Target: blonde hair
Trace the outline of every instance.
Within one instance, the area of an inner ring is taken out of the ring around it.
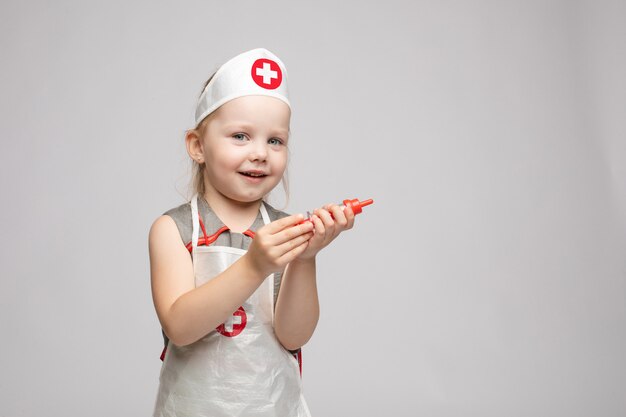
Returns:
[[[199,163],[190,157],[192,166],[191,167],[192,175],[190,187],[192,195],[196,193],[202,196],[205,194],[206,190],[204,180],[204,175],[205,163]],[[290,196],[289,189],[288,167],[288,162],[286,167],[281,180],[286,198],[284,206],[282,210],[288,205]],[[204,137],[211,114],[208,114],[194,129],[200,138]],[[205,83],[200,94],[200,96],[215,74],[214,72]],[[267,201],[267,195],[263,197],[263,201]],[[288,152],[288,161],[289,163],[289,154]]]

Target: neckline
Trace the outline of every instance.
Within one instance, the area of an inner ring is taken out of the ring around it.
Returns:
[[[245,235],[245,231],[249,231],[256,232],[259,228],[258,223],[262,227],[264,224],[260,206],[255,218],[248,228],[242,232],[236,232],[229,228],[215,212],[205,198],[204,195],[198,194],[199,206],[197,211],[201,212],[200,205],[203,205],[206,210],[208,214],[215,223],[219,225],[216,230],[224,226],[228,227],[228,232],[231,234]],[[265,204],[265,202],[261,201],[261,205]],[[205,224],[209,223],[205,218]]]

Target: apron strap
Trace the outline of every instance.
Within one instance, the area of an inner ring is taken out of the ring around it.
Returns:
[[[199,229],[199,224],[198,199],[198,194],[196,193],[192,198],[191,202],[192,226],[192,242],[191,251],[192,259],[194,275],[196,271],[196,254],[198,241]]]
[[[264,224],[267,224],[271,222],[269,215],[265,206],[263,202],[262,203],[260,207],[260,210]],[[247,230],[243,232],[243,234],[251,238],[255,238],[255,232],[249,229],[247,229]]]
[[[270,281],[269,290],[269,294],[268,294],[271,306],[272,324],[274,323],[274,311],[275,305],[274,307],[275,289],[275,274],[271,274],[267,279],[271,280]],[[261,214],[265,225],[269,224],[271,221],[264,201],[262,201],[260,208]]]
[[[197,246],[199,233],[199,223],[198,208],[197,199],[198,195],[197,193],[192,196],[191,203],[192,227],[192,253],[194,253]]]
[[[269,224],[271,222],[269,216],[268,212],[265,206],[265,202],[263,200],[261,203],[260,209],[263,220],[265,225]]]

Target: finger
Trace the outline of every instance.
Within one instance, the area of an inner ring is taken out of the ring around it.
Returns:
[[[278,257],[278,262],[283,265],[284,265],[290,262],[305,251],[309,245],[310,240],[304,242],[288,251],[279,258]]]
[[[321,220],[323,222],[324,226],[329,226],[333,224],[334,222],[330,213],[327,209],[323,208],[319,208],[314,211],[314,212]]]
[[[344,210],[345,215],[348,223],[347,224],[346,229],[350,229],[353,227],[355,219],[355,215],[351,207],[347,206]]]
[[[313,215],[312,220],[315,226],[314,233],[315,233],[313,237],[311,238],[310,243],[311,245],[315,245],[319,242],[322,242],[325,236],[325,228],[322,221],[321,220],[317,215]]]
[[[281,244],[276,246],[276,256],[281,257],[286,253],[301,245],[302,243],[306,242],[314,236],[313,232],[308,232],[298,236]]]
[[[319,209],[319,215],[324,227],[324,233],[321,240],[319,244],[320,247],[324,247],[330,243],[334,238],[336,233],[335,228],[335,223],[333,219],[328,211],[324,209]]]
[[[334,230],[335,226],[334,221],[328,211],[324,209],[317,209],[315,212],[320,218],[322,221],[325,228],[326,234],[327,236],[334,233]]]
[[[305,217],[301,214],[294,214],[272,222],[267,225],[266,224],[267,230],[270,234],[274,234],[279,232],[302,221]]]
[[[322,221],[318,215],[314,214],[312,217],[312,221],[314,225],[314,230],[316,235],[324,235],[325,231],[325,227]]]
[[[347,224],[347,220],[343,210],[339,205],[333,204],[330,208],[330,213],[331,211],[335,221],[335,223],[338,225],[343,229]]]
[[[272,235],[271,240],[273,245],[279,245],[284,243],[306,233],[310,232],[314,229],[314,225],[309,221],[304,222],[304,223],[286,228]]]

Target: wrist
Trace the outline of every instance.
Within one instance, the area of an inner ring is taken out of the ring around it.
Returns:
[[[263,280],[268,276],[274,271],[268,270],[260,265],[260,263],[256,262],[253,256],[247,253],[241,257],[239,261],[241,262],[243,267],[246,271],[246,275],[250,276],[256,280]]]
[[[305,258],[298,257],[291,261],[290,264],[296,265],[300,264],[301,265],[315,265],[316,261],[316,255],[312,255],[311,257]]]

